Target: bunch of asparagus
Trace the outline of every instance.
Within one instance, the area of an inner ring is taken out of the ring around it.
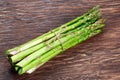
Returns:
[[[61,26],[54,29],[32,40],[26,43],[14,48],[7,50],[6,53],[7,57],[9,61],[13,67],[18,73],[19,75],[25,73],[32,73],[34,71],[49,60],[67,49],[83,41],[84,41],[89,38],[101,32],[101,29],[104,25],[104,19],[100,19],[101,15],[101,12],[99,10],[99,6],[96,6],[94,7],[86,13],[81,16],[80,16],[76,18],[71,21],[70,21],[65,24],[61,25]]]

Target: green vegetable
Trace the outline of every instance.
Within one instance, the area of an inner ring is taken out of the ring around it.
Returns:
[[[97,7],[94,7],[86,13],[81,16],[80,16],[65,24],[61,25],[61,26],[54,29],[32,40],[26,43],[14,48],[10,49],[6,51],[6,55],[8,56],[8,60],[9,60],[11,64],[20,75],[24,73],[31,73],[41,66],[42,65],[59,54],[67,49],[71,48],[71,47],[76,45],[77,44],[82,42],[89,38],[94,36],[95,35],[96,35],[102,31],[101,29],[104,25],[104,19],[100,19],[101,15],[101,12],[99,10],[99,6],[95,6]]]

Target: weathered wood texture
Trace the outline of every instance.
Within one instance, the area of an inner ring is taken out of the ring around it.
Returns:
[[[120,0],[0,0],[0,80],[120,80]],[[62,54],[53,59],[33,73],[29,75],[23,74],[25,75],[19,76],[15,73],[11,71],[11,67],[9,63],[6,59],[3,52],[8,49],[16,46],[34,38],[37,36],[42,34],[68,21],[82,14],[96,5],[100,5],[101,6],[100,10],[102,11],[103,15],[103,16],[106,20],[106,25],[104,28],[102,33],[66,51]]]

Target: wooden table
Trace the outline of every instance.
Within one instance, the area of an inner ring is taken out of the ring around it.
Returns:
[[[120,80],[120,0],[0,0],[0,80]],[[102,33],[66,51],[62,54],[58,56],[50,61],[33,73],[29,75],[25,74],[20,76],[15,73],[16,72],[11,71],[11,67],[4,55],[4,51],[10,48],[14,47],[30,40],[64,23],[84,13],[96,5],[100,5],[101,6],[100,10],[101,10],[103,14],[103,18],[107,19],[106,20],[106,25],[104,28]]]

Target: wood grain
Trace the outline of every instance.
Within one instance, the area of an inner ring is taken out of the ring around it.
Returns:
[[[120,80],[120,0],[0,0],[0,80]],[[100,5],[101,6],[100,10],[101,10],[103,14],[103,18],[107,19],[106,20],[106,25],[104,28],[102,33],[66,51],[62,54],[58,56],[50,61],[33,73],[29,75],[25,74],[21,76],[19,76],[14,72],[11,69],[11,67],[9,63],[6,59],[4,55],[4,51],[10,48],[14,47],[30,40],[64,23],[82,14],[96,5]]]

